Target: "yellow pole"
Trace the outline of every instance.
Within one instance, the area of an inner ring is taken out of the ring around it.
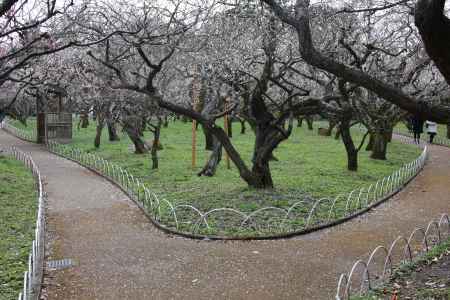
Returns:
[[[193,90],[192,92],[193,100],[193,107],[195,111],[197,111],[198,101],[199,103],[200,90],[199,92],[200,86],[197,75],[198,69],[197,70],[196,68],[192,86]],[[192,169],[196,169],[196,150],[197,134],[196,136],[197,121],[193,119],[192,124]]]
[[[229,133],[229,125],[228,121],[229,119],[228,112],[224,117],[224,129],[226,133],[227,137]],[[228,154],[226,150],[224,149],[225,154],[225,158],[227,170],[231,168],[230,163],[230,159]],[[226,98],[225,103],[225,111],[228,110],[228,98]]]
[[[196,125],[197,121],[195,120],[193,120],[192,125],[192,168],[195,169],[196,165]]]

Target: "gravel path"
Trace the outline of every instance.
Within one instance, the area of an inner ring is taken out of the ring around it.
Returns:
[[[258,299],[333,299],[339,274],[348,270],[356,259],[364,256],[377,245],[390,243],[398,234],[409,234],[413,228],[426,223],[443,212],[450,212],[450,149],[436,146],[430,146],[431,158],[423,172],[403,191],[390,201],[365,216],[331,229],[288,240],[240,242],[203,242],[165,235],[153,227],[137,207],[117,188],[107,181],[74,163],[49,153],[44,148],[21,141],[0,130],[0,145],[17,146],[24,151],[32,154],[44,177],[48,199],[48,236],[51,241],[48,248],[48,260],[71,258],[77,263],[74,267],[63,270],[46,272],[44,295],[51,299]]]

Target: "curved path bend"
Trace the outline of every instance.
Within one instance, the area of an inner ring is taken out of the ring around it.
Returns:
[[[430,160],[423,171],[410,185],[391,200],[364,216],[334,228],[287,240],[239,242],[204,242],[169,236],[154,228],[133,202],[115,186],[79,165],[49,153],[43,147],[21,141],[0,130],[0,146],[16,146],[31,154],[39,167],[46,183],[45,189],[48,195],[47,207],[48,239],[47,259],[52,260],[71,258],[76,263],[74,267],[57,271],[46,271],[43,295],[49,299],[232,299],[333,299],[339,274],[348,270],[357,258],[366,257],[368,252],[378,245],[390,243],[398,234],[409,234],[417,225],[423,225],[443,212],[450,212],[450,149],[436,146],[430,146]]]

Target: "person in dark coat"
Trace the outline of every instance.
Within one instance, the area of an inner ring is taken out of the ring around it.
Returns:
[[[423,132],[424,121],[418,117],[416,116],[415,115],[412,119],[412,124],[414,136],[414,140],[418,145],[420,142],[420,136]]]

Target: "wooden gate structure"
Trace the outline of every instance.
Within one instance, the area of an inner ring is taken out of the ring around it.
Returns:
[[[69,143],[72,139],[72,130],[73,126],[72,117],[72,113],[68,111],[66,105],[64,105],[64,100],[67,96],[65,89],[55,85],[48,85],[44,94],[45,96],[45,104],[42,97],[38,97],[37,102],[37,143],[46,143],[46,141],[53,140],[62,143]]]

